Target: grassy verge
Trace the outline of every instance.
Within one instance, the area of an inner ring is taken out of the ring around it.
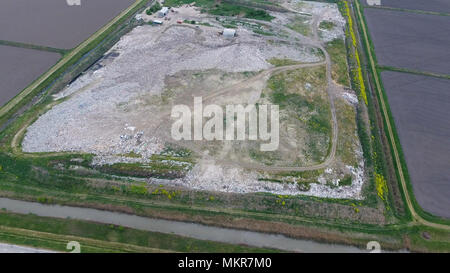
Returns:
[[[31,44],[27,44],[18,42],[10,41],[0,40],[0,45],[10,46],[14,47],[18,47],[22,48],[38,50],[42,51],[46,51],[50,52],[57,53],[63,56],[64,55],[70,51],[71,50],[55,48],[44,46],[35,45]]]
[[[330,56],[332,63],[332,76],[335,81],[340,84],[344,86],[349,86],[349,75],[347,59],[347,52],[344,40],[340,39],[334,39],[326,44],[326,49]]]
[[[440,74],[415,70],[410,69],[393,67],[389,66],[383,66],[377,65],[377,68],[382,71],[393,71],[397,72],[408,73],[417,75],[421,75],[426,76],[433,77],[437,78],[450,79],[450,75]]]

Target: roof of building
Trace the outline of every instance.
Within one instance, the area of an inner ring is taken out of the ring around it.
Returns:
[[[234,36],[236,32],[236,30],[234,29],[225,28],[223,31],[223,35],[226,36]]]

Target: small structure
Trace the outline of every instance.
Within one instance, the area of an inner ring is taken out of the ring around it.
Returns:
[[[162,7],[161,10],[158,11],[158,16],[160,17],[164,17],[168,14],[169,10],[168,7]]]
[[[225,28],[222,33],[222,35],[226,38],[231,38],[235,37],[236,34],[236,30],[234,29]]]

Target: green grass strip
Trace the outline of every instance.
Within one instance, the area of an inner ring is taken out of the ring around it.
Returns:
[[[50,52],[57,53],[63,55],[64,55],[70,51],[71,50],[55,48],[51,47],[29,44],[17,42],[12,41],[0,40],[0,45],[16,47],[28,49],[32,49],[37,50]]]

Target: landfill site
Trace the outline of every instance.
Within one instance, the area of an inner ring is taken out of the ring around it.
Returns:
[[[97,62],[53,97],[55,104],[27,128],[21,146],[24,153],[48,153],[71,152],[93,154],[92,168],[132,167],[149,183],[200,190],[240,193],[264,192],[285,195],[306,195],[322,197],[363,199],[362,188],[365,181],[364,161],[355,121],[358,98],[350,88],[336,83],[331,74],[331,60],[324,44],[335,39],[344,39],[344,20],[336,4],[313,2],[290,1],[282,4],[288,12],[269,11],[272,21],[235,17],[217,16],[201,12],[200,8],[190,5],[170,8],[165,7],[149,16],[145,11],[135,17],[143,23],[126,34]],[[231,104],[254,105],[273,104],[280,105],[279,146],[276,151],[264,152],[258,150],[262,141],[174,140],[171,135],[172,124],[171,111],[175,105],[187,105],[192,109],[195,97],[202,97],[204,105],[213,104],[224,107]],[[167,176],[155,175],[161,166],[174,171],[177,175]],[[332,28],[320,28],[322,21],[332,22]],[[152,169],[148,176],[144,171]]]

